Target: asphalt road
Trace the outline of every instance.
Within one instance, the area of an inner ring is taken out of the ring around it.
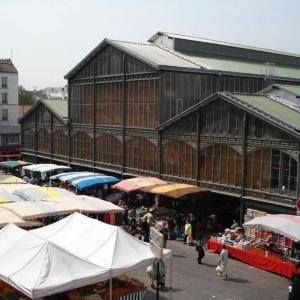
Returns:
[[[229,279],[222,279],[216,275],[215,269],[218,261],[218,256],[211,253],[207,253],[203,260],[203,264],[198,266],[197,259],[197,254],[194,247],[189,246],[177,241],[168,241],[168,248],[172,249],[173,253],[172,274],[172,300],[200,300],[204,299],[227,300],[283,300],[287,299],[289,280],[283,277],[261,270],[255,268],[236,260],[230,259],[228,269]],[[145,297],[146,300],[156,300],[155,291],[151,289],[147,275],[144,269],[139,269],[127,275],[136,277],[148,284],[149,288]],[[160,292],[160,300],[170,299],[170,265],[168,262],[168,269],[165,290]]]

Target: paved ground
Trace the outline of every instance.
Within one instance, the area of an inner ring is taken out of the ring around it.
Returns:
[[[289,282],[288,279],[252,267],[248,265],[235,260],[230,259],[228,268],[229,272],[229,279],[222,279],[217,276],[215,270],[218,260],[218,256],[214,254],[209,253],[204,257],[202,266],[197,264],[195,247],[189,246],[177,241],[168,241],[168,247],[173,250],[173,287],[172,300],[205,300],[209,299],[222,300],[283,300],[287,299],[287,295]],[[145,270],[141,269],[131,273],[128,275],[138,277],[146,283],[148,280]],[[156,299],[155,292],[149,286],[145,299],[150,300]],[[168,287],[165,290],[160,293],[160,300],[170,299],[170,294]],[[167,272],[167,287],[170,286],[170,272]]]

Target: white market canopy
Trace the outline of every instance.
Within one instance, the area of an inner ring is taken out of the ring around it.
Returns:
[[[41,200],[45,198],[53,198],[63,196],[67,197],[71,197],[75,195],[71,192],[61,188],[47,187],[42,187],[35,185],[27,185],[22,188],[17,188],[13,193],[17,195],[26,201],[37,201]]]
[[[66,206],[74,209],[74,213],[76,211],[80,212],[89,213],[121,213],[125,210],[120,207],[107,201],[97,198],[88,196],[80,195],[78,196],[74,195],[71,197],[65,197],[63,196],[55,198],[46,198],[42,200],[44,201],[55,202],[62,204]]]
[[[244,227],[256,227],[271,231],[284,236],[293,240],[294,241],[300,241],[300,216],[280,214],[276,214],[272,215],[268,215],[260,217],[257,217],[243,224]]]
[[[32,220],[52,216],[70,214],[75,212],[94,213],[122,213],[124,210],[118,206],[104,200],[93,197],[85,196],[77,196],[65,190],[56,188],[43,188],[48,189],[52,192],[51,193],[45,194],[39,191],[33,189],[29,195],[27,190],[26,199],[28,201],[21,201],[1,204],[2,207],[10,211],[25,220]],[[66,195],[62,194],[56,193],[57,190],[62,190],[68,193]],[[17,190],[19,196],[25,197],[24,190],[21,194]]]
[[[51,166],[49,165],[47,166],[40,166],[36,168],[35,168],[31,171],[40,173],[42,178],[44,179],[47,173],[48,172],[59,171],[59,170],[63,171],[67,171],[66,172],[71,170],[71,168],[67,166],[59,165],[55,165]]]
[[[38,168],[42,167],[46,167],[51,166],[49,167],[57,166],[54,164],[35,164],[31,165],[25,166],[22,168],[22,176],[26,175],[25,174],[26,169],[28,171],[33,171]]]
[[[19,217],[10,211],[1,207],[0,208],[0,228],[1,228],[11,223],[12,223],[18,226],[25,227],[34,227],[41,226],[42,224],[38,222],[32,222],[23,220]]]
[[[0,206],[12,212],[21,218],[25,220],[32,220],[45,217],[52,216],[63,215],[72,213],[77,210],[73,207],[69,206],[56,202],[36,201],[23,201],[22,202],[18,202],[2,204]]]
[[[108,270],[95,265],[66,251],[52,243],[48,241],[41,239],[29,232],[21,229],[11,223],[0,231],[0,279],[7,283],[27,296],[34,299],[51,295],[96,283],[104,280],[110,276]]]
[[[79,213],[75,213],[57,222],[39,229],[31,230],[32,233],[59,246],[60,247],[101,267],[109,269],[112,277],[118,276],[141,266],[147,266],[153,261],[155,257],[150,248],[149,244],[141,241],[127,233],[122,229],[116,226],[110,225],[87,217]],[[164,258],[170,258],[172,254],[171,250],[164,249]]]
[[[65,182],[66,182],[69,180],[77,178],[81,178],[95,175],[104,175],[100,173],[87,172],[83,171],[81,172],[76,172],[62,173],[55,175],[51,176],[50,179],[53,180],[59,180]]]

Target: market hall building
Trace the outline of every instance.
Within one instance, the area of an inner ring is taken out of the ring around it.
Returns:
[[[48,161],[68,164],[74,168],[106,171],[124,176],[156,176],[166,180],[196,184],[212,191],[215,199],[224,197],[228,204],[237,203],[241,208],[250,207],[272,212],[295,213],[295,200],[300,197],[300,184],[299,133],[300,127],[299,108],[300,62],[300,56],[293,54],[173,34],[157,32],[146,44],[116,41],[105,39],[66,75],[69,88],[69,100],[52,100],[40,101],[20,119],[22,130],[22,154],[24,159],[41,162]]]

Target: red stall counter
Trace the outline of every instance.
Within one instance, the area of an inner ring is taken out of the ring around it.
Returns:
[[[228,250],[229,256],[236,259],[246,263],[260,269],[265,270],[289,278],[291,278],[295,270],[295,265],[290,262],[283,261],[280,257],[274,256],[268,257],[264,256],[260,253],[258,251],[254,251],[250,249],[246,251],[242,249],[231,246],[225,244]],[[207,248],[214,251],[216,253],[220,253],[223,245],[216,240],[210,239],[207,243]]]

